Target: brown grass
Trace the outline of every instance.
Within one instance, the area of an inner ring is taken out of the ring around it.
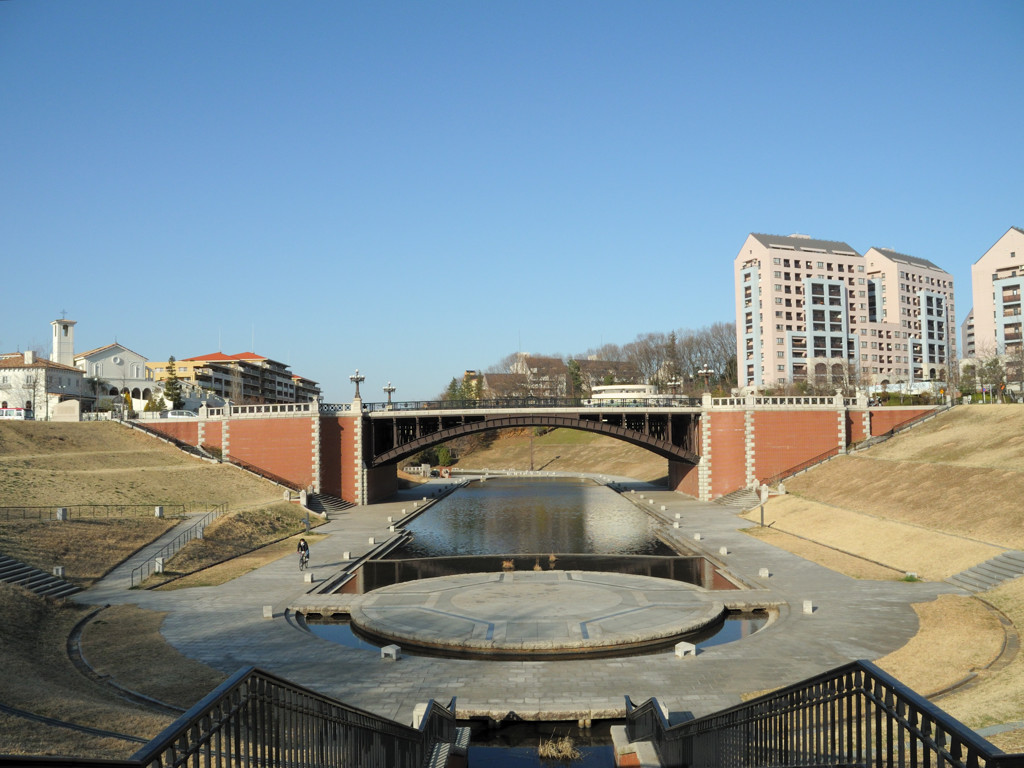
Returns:
[[[657,481],[667,476],[667,461],[642,448],[630,445],[611,437],[567,429],[557,429],[533,439],[533,465],[536,470],[597,473],[634,478],[647,481]],[[529,434],[525,431],[501,432],[488,446],[460,458],[457,465],[461,469],[505,469],[528,470],[531,462],[531,450]]]
[[[74,625],[87,614],[87,608],[40,599],[18,587],[0,583],[0,646],[4,650],[3,673],[0,677],[0,700],[7,705],[48,717],[148,739],[159,732],[174,719],[142,710],[113,695],[110,691],[80,675],[67,656],[64,644]],[[15,728],[0,728],[0,753],[61,754],[71,753],[124,758],[136,751],[140,746],[131,742],[90,737],[52,726],[36,726],[23,730],[21,719],[15,719]]]
[[[82,655],[97,674],[107,675],[120,686],[186,710],[224,680],[224,675],[183,655],[166,644],[159,630],[166,614],[143,610],[132,604],[107,607],[85,626],[81,639]]]
[[[927,528],[835,506],[801,496],[772,497],[765,506],[765,522],[778,530],[794,534],[890,567],[894,571],[880,578],[899,578],[906,572],[913,572],[927,580],[941,580],[997,555],[1002,549]],[[744,515],[749,520],[760,520],[760,510],[752,510]],[[789,544],[782,544],[788,550]]]
[[[215,502],[241,506],[282,498],[282,491],[276,486],[231,466],[205,462],[141,432],[110,422],[57,423],[53,422],[7,422],[0,425],[0,506],[68,506],[80,504],[164,504],[198,502]]]

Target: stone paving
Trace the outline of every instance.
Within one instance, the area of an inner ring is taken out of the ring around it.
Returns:
[[[964,593],[947,583],[853,580],[766,544],[740,530],[753,524],[737,517],[735,511],[641,483],[615,479],[626,487],[625,496],[663,523],[662,534],[682,548],[705,554],[750,588],[712,593],[729,607],[774,606],[776,616],[765,629],[738,641],[704,649],[700,655],[677,658],[672,650],[651,655],[596,659],[518,661],[450,659],[403,655],[398,661],[382,659],[377,651],[349,648],[314,636],[295,623],[293,609],[321,605],[325,599],[310,589],[332,578],[350,562],[394,536],[389,518],[399,519],[423,491],[404,492],[392,502],[348,509],[315,531],[327,537],[311,545],[312,584],[306,583],[294,557],[283,558],[221,586],[156,592],[128,589],[131,569],[148,555],[144,550],[92,588],[73,597],[77,601],[98,604],[130,603],[168,613],[162,629],[167,641],[184,654],[229,674],[244,666],[255,666],[345,702],[408,723],[415,705],[433,698],[445,703],[455,695],[460,717],[487,716],[500,720],[512,713],[524,719],[597,719],[623,716],[625,695],[638,703],[654,696],[670,711],[672,720],[706,714],[737,703],[742,694],[790,684],[855,659],[874,660],[900,647],[917,632],[918,622],[911,603],[933,600],[941,593]],[[272,606],[273,619],[264,618],[264,606]]]

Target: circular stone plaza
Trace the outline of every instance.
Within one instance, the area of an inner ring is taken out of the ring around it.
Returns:
[[[918,631],[913,604],[960,591],[950,584],[916,582],[854,580],[762,542],[741,530],[751,525],[730,508],[628,480],[616,480],[623,494],[658,520],[660,536],[680,550],[704,555],[737,588],[708,590],[674,581],[621,574],[551,569],[459,575],[393,585],[363,595],[327,589],[362,557],[398,535],[404,510],[421,500],[423,489],[401,494],[391,502],[348,509],[315,530],[310,571],[300,573],[292,557],[283,558],[219,586],[157,591],[130,590],[130,572],[164,543],[156,542],[74,599],[93,604],[131,603],[167,614],[162,629],[166,640],[183,654],[228,674],[252,665],[357,707],[408,723],[417,704],[456,697],[458,717],[537,720],[595,720],[624,717],[626,696],[638,702],[655,696],[674,719],[707,714],[740,702],[742,695],[793,683],[856,659],[874,660],[900,647]],[[681,634],[717,622],[725,611],[768,611],[772,619],[765,628],[739,640],[702,649],[698,655],[677,656],[671,644]],[[397,658],[320,639],[305,629],[303,617],[345,615],[380,643],[400,646]],[[431,484],[438,494],[452,486]]]

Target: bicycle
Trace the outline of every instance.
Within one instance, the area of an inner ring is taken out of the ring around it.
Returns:
[[[305,570],[308,566],[309,562],[309,556],[308,552],[301,552],[299,559],[299,570],[301,571]]]

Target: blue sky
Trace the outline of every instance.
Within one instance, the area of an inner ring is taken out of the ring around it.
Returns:
[[[732,263],[748,232],[842,239],[862,253],[877,245],[931,260],[955,276],[958,325],[970,307],[970,267],[1011,225],[1024,226],[1024,4],[1014,1],[973,3],[811,2],[344,2],[0,1],[0,258],[6,278],[0,303],[0,352],[49,345],[51,319],[75,318],[78,351],[118,341],[152,360],[253,349],[321,383],[327,401],[348,400],[355,368],[365,374],[364,399],[385,399],[380,387],[391,380],[398,399],[432,398],[466,368],[486,368],[513,351],[568,355],[642,334],[734,321]]]

